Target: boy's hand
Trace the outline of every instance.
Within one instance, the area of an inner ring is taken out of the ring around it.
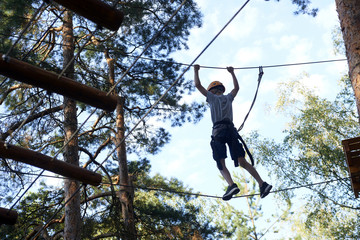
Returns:
[[[231,67],[227,67],[227,71],[230,73],[234,73],[234,68],[230,66]]]
[[[198,71],[200,69],[200,65],[196,64],[194,65],[192,66],[194,66],[194,70]]]

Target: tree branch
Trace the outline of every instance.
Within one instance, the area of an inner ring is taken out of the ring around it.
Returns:
[[[61,106],[54,107],[32,115],[28,117],[27,121],[24,123],[26,124],[44,116],[52,113],[57,112],[63,109],[64,107],[63,105],[59,105]],[[11,135],[11,133],[21,126],[22,122],[23,121],[18,121],[20,122],[15,123],[12,125],[10,127],[5,133],[1,134],[1,140],[5,141],[7,137]]]

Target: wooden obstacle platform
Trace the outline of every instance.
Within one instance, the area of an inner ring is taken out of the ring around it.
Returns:
[[[102,182],[102,176],[99,174],[69,163],[64,162],[34,151],[25,148],[7,144],[6,147],[4,141],[0,141],[0,157],[12,159],[21,162],[53,172],[69,178],[77,180],[90,185],[97,186]]]
[[[89,86],[80,83],[69,78],[63,76],[59,78],[57,74],[40,68],[16,59],[9,57],[4,58],[4,55],[0,53],[0,74],[13,79],[19,81],[42,88],[50,92],[54,92],[78,101],[83,102],[97,108],[103,109],[107,111],[111,111],[115,110],[117,103],[117,97]]]
[[[100,26],[107,28],[110,30],[114,31],[118,30],[123,21],[124,16],[122,12],[119,10],[110,6],[107,4],[99,0],[53,0],[63,6],[90,20],[94,22]]]
[[[16,222],[18,217],[18,213],[16,211],[7,209],[5,208],[1,208],[0,206],[0,225],[3,224],[10,225],[14,225]]]
[[[347,139],[342,141],[343,148],[345,153],[348,169],[351,182],[352,189],[357,199],[359,197],[360,187],[360,137],[355,137],[357,138]]]

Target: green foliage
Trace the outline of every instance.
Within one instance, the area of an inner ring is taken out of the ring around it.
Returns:
[[[309,89],[305,87],[297,80],[281,86],[279,106],[279,110],[286,113],[292,119],[287,130],[284,131],[285,136],[282,143],[277,143],[272,140],[265,139],[261,140],[258,134],[254,133],[252,137],[252,144],[261,162],[273,175],[277,177],[278,189],[285,189],[289,187],[307,185],[308,191],[303,191],[302,195],[305,205],[304,213],[306,217],[305,221],[300,221],[308,233],[309,239],[342,239],[354,237],[358,238],[360,234],[357,213],[360,207],[359,201],[355,200],[350,184],[350,180],[346,178],[348,174],[345,158],[341,143],[343,139],[351,138],[359,135],[358,119],[356,113],[355,102],[349,77],[345,76],[340,83],[344,88],[332,102],[326,99],[322,99]],[[277,195],[287,201],[294,199],[294,191],[285,191]],[[343,224],[342,219],[343,215],[347,216]],[[317,182],[325,182],[322,184],[311,185]],[[320,238],[310,238],[316,235]],[[344,228],[350,231],[343,232]]]
[[[201,15],[195,1],[187,1],[164,31],[159,34],[130,71],[123,75],[183,1],[114,1],[106,1],[110,5],[117,3],[117,7],[123,11],[125,18],[118,32],[111,32],[105,29],[98,29],[95,24],[75,14],[73,15],[75,54],[79,52],[80,46],[86,46],[75,61],[75,80],[106,92],[110,90],[108,58],[115,59],[115,92],[125,98],[125,132],[127,133],[174,82],[185,69],[169,56],[176,51],[186,48],[190,29],[201,26]],[[63,97],[32,86],[20,83],[12,79],[0,78],[1,127],[1,140],[6,141],[12,136],[12,143],[51,156],[56,155],[61,160],[62,154],[56,154],[63,147],[64,137],[64,126],[62,109]],[[223,233],[215,233],[217,228],[209,224],[210,218],[205,216],[200,224],[197,218],[201,207],[193,202],[197,198],[186,195],[181,195],[170,192],[149,192],[141,190],[136,191],[135,198],[138,231],[141,236],[156,238],[160,231],[163,236],[175,236],[179,239],[197,235],[202,236],[221,236]],[[186,122],[197,122],[202,116],[206,106],[193,102],[184,102],[183,98],[194,90],[192,80],[181,77],[178,81],[141,124],[126,139],[126,151],[142,157],[147,154],[155,154],[172,139],[166,126],[181,126]],[[39,15],[20,39],[10,54],[12,58],[22,59],[45,70],[60,73],[63,68],[63,47],[62,16],[64,8],[52,1],[41,10]],[[122,237],[125,231],[122,227],[121,208],[117,195],[120,186],[104,186],[97,188],[82,189],[83,210],[84,218],[83,239],[91,239],[95,236]],[[88,122],[79,129],[80,162],[91,170],[95,170],[109,152],[115,148],[114,134],[117,130],[115,113],[105,112],[97,109]],[[42,226],[60,204],[62,191],[45,187],[37,192],[30,194],[17,205],[20,220],[14,232],[12,227],[2,235],[11,239],[22,238],[27,234],[36,231],[35,227]],[[0,15],[2,22],[0,29],[0,51],[5,53],[16,40],[24,26],[43,2],[16,0],[6,0],[0,2]],[[1,168],[5,173],[0,175],[0,185],[1,205],[14,202],[15,196],[33,180],[28,174],[39,172],[28,166],[6,159],[1,159]],[[176,178],[169,181],[160,176],[148,177],[149,163],[135,163],[128,168],[136,176],[143,176],[134,183],[143,186],[154,186],[173,191],[182,191],[187,190]],[[106,178],[117,175],[117,155],[113,154],[99,172]],[[80,126],[94,109],[83,103],[78,103],[78,120]],[[47,228],[47,233],[52,236],[61,236],[62,230],[61,215],[55,217],[61,223],[55,223]],[[29,120],[19,129],[20,123],[30,115]],[[41,216],[36,214],[28,215],[28,211],[32,213],[40,209]],[[54,194],[52,201],[47,201],[50,194]],[[90,42],[85,41],[93,34]],[[154,225],[153,219],[157,219],[158,223]],[[29,230],[21,233],[23,227]],[[91,201],[87,201],[89,197],[95,197]]]
[[[0,30],[0,52],[5,53],[11,44],[11,38],[13,33],[18,30],[22,27],[28,22],[29,18],[33,12],[33,9],[31,5],[34,1],[22,0],[4,0],[0,2],[0,17],[1,21]]]
[[[13,226],[5,225],[0,226],[0,239],[24,239],[28,236],[32,236],[38,232],[43,225],[47,222],[50,217],[54,216],[56,210],[58,210],[53,206],[58,206],[63,200],[63,191],[59,189],[50,188],[44,184],[43,182],[37,192],[32,192],[27,195],[20,203],[15,209],[19,215],[17,223]],[[54,234],[64,227],[62,224],[51,224],[51,230],[52,234]],[[56,214],[54,219],[61,219],[63,211],[59,212],[61,213]]]
[[[149,177],[150,167],[148,160],[144,159],[137,162],[131,162],[129,169],[134,178],[135,192],[134,202],[138,239],[218,239],[231,237],[239,224],[245,221],[241,214],[236,211],[229,205],[219,201],[215,203],[206,199],[200,199],[193,195],[191,190],[183,186],[182,182],[176,179],[166,179],[159,175]],[[119,186],[113,185],[115,192],[111,193],[109,184],[104,183],[100,188],[88,187],[82,196],[82,214],[83,218],[82,239],[93,239],[100,236],[118,238],[123,237],[124,229],[122,229],[121,208],[118,197]],[[36,193],[29,193],[16,208],[19,214],[19,222],[14,226],[8,226],[4,225],[0,227],[0,239],[23,239],[28,235],[37,233],[38,229],[46,223],[54,213],[59,203],[63,203],[63,190],[50,188],[44,184]],[[62,210],[41,235],[50,237],[61,236],[63,229]],[[117,172],[115,168],[109,172]],[[181,192],[191,193],[185,195]]]
[[[340,26],[339,26],[335,28],[334,29],[332,33],[332,37],[333,41],[334,49],[335,54],[344,55],[346,54],[346,52],[343,38]]]
[[[311,2],[310,0],[291,0],[292,3],[298,6],[298,8],[295,12],[294,10],[294,14],[306,14],[315,17],[317,15],[318,9],[316,8],[310,8]],[[267,1],[271,1],[269,0],[264,0]],[[275,1],[279,1],[281,0],[277,0]]]

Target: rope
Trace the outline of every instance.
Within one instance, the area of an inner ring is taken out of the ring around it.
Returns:
[[[264,68],[260,66],[259,69],[258,81],[256,91],[251,105],[249,110],[244,119],[243,122],[240,126],[237,131],[238,131],[238,132],[242,130],[247,119],[255,103],[257,96],[259,88],[262,78],[263,74],[264,74],[263,69]]]
[[[240,126],[237,131],[239,132],[243,128],[246,121],[255,103],[257,96],[259,88],[263,74],[264,74],[263,69],[260,65],[259,69],[258,82],[255,94],[251,105],[249,110],[244,119],[242,124]],[[238,132],[238,139],[240,140],[244,147],[246,152],[250,159],[252,166],[254,166],[254,160],[252,155],[245,142]]]
[[[221,196],[206,194],[189,192],[172,190],[160,188],[143,186],[126,185],[122,184],[118,184],[119,186],[136,189],[140,189],[150,191],[155,191],[173,193],[184,195],[213,198],[222,198]],[[349,176],[351,177],[346,177],[328,180],[323,181],[315,183],[312,183],[285,188],[276,190],[270,191],[270,193],[276,193],[293,190],[306,187],[307,188],[318,185],[326,184],[337,181],[341,181],[353,178],[353,177]],[[255,193],[253,194],[235,196],[232,198],[237,198],[250,197],[260,195],[260,193]],[[69,179],[65,177],[46,175],[42,175],[41,177],[53,178],[60,179]],[[28,173],[17,171],[12,171],[23,175],[38,175],[36,174]],[[103,185],[108,184],[110,183],[101,183]],[[7,172],[4,170],[0,170],[0,171],[5,172]]]
[[[327,60],[322,60],[306,62],[291,63],[287,63],[270,65],[263,65],[262,67],[263,69],[268,68],[289,67],[293,66],[306,65],[316,64],[329,63],[334,62],[347,61],[347,59],[331,59]],[[161,59],[157,59],[146,57],[140,56],[136,56],[129,54],[125,53],[122,51],[114,50],[113,48],[112,52],[121,53],[127,56],[127,57],[138,58],[151,61],[155,61],[169,63],[173,63],[173,62]],[[249,66],[247,67],[234,67],[234,70],[246,70],[257,69],[260,67],[258,66]],[[207,66],[201,65],[201,68],[216,69],[225,69],[226,71],[226,67],[214,66]],[[85,46],[84,50],[92,51],[97,52],[103,52],[104,50],[105,49],[101,49],[87,48]],[[8,37],[17,37],[14,35],[12,35],[0,33],[1,36]],[[181,63],[177,62],[176,64],[184,66],[191,66],[190,64],[186,63]],[[58,43],[52,43],[58,46],[67,46],[66,44]],[[31,41],[39,41],[39,40],[28,38],[24,38],[24,37],[21,39],[25,39]],[[41,41],[45,43],[51,43],[48,41]],[[79,47],[74,46],[77,50]]]

